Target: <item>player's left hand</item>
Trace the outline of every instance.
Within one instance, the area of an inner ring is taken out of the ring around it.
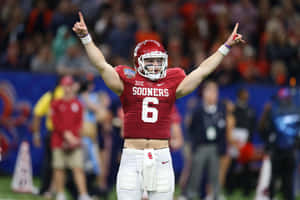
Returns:
[[[237,32],[239,24],[240,23],[236,23],[233,31],[227,40],[225,44],[226,44],[231,47],[238,44],[242,43],[246,43],[245,40],[242,39],[242,35]]]

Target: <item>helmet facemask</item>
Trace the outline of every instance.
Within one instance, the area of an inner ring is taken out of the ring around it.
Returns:
[[[159,51],[152,51],[152,52],[141,55],[138,59],[138,65],[139,65],[138,69],[137,69],[140,74],[141,75],[153,81],[164,78],[166,75],[166,71],[168,63],[168,57],[166,53]]]

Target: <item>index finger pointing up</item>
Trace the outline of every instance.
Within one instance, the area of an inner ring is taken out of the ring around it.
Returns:
[[[237,30],[239,26],[239,25],[238,21],[235,25],[233,32],[233,33],[237,33]]]
[[[78,15],[79,13],[80,22],[84,24],[85,24],[84,18],[82,13],[79,11]]]

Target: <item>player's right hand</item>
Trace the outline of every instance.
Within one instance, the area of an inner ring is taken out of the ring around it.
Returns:
[[[88,30],[83,17],[82,13],[79,10],[79,17],[80,21],[75,23],[72,29],[77,35],[79,37],[84,37],[88,34]]]

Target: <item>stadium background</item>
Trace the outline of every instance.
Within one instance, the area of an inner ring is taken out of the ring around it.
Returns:
[[[284,0],[241,0],[159,0],[155,1],[139,0],[66,0],[59,1],[27,0],[0,0],[0,14],[0,138],[3,156],[0,165],[0,179],[9,181],[6,175],[10,176],[14,168],[18,148],[21,141],[26,140],[31,143],[31,152],[34,175],[38,175],[42,156],[43,149],[39,149],[32,146],[32,136],[31,129],[32,109],[39,97],[48,90],[53,88],[58,77],[64,73],[59,66],[58,56],[63,57],[67,54],[66,49],[76,43],[76,39],[72,34],[68,35],[68,40],[59,37],[58,30],[64,31],[69,30],[77,18],[77,10],[82,10],[88,23],[90,32],[97,44],[101,43],[101,47],[104,51],[110,63],[116,65],[122,63],[131,63],[131,53],[135,43],[146,38],[156,39],[162,42],[167,48],[171,66],[179,66],[189,73],[197,63],[217,48],[225,39],[236,21],[240,21],[240,31],[247,41],[247,45],[232,49],[232,52],[220,67],[210,78],[216,80],[221,87],[220,94],[221,99],[229,99],[235,102],[237,89],[244,87],[250,91],[250,104],[256,110],[257,118],[261,114],[264,105],[276,92],[281,86],[290,86],[298,88],[300,69],[300,19],[299,15],[300,1]],[[43,68],[32,64],[34,59],[38,59],[43,48],[48,49],[47,54],[52,55],[52,61],[47,63],[50,68]],[[186,113],[186,104],[189,99],[198,95],[198,90],[176,102],[182,118]],[[104,85],[102,79],[97,76],[95,91],[104,90],[109,94],[113,101],[117,101],[117,97]],[[88,62],[83,62],[85,66],[81,68],[75,68],[70,72],[76,75],[76,70],[95,73],[90,67]],[[259,145],[263,144],[257,133],[253,143]],[[59,40],[61,45],[68,43],[65,47],[55,48],[53,44]]]

